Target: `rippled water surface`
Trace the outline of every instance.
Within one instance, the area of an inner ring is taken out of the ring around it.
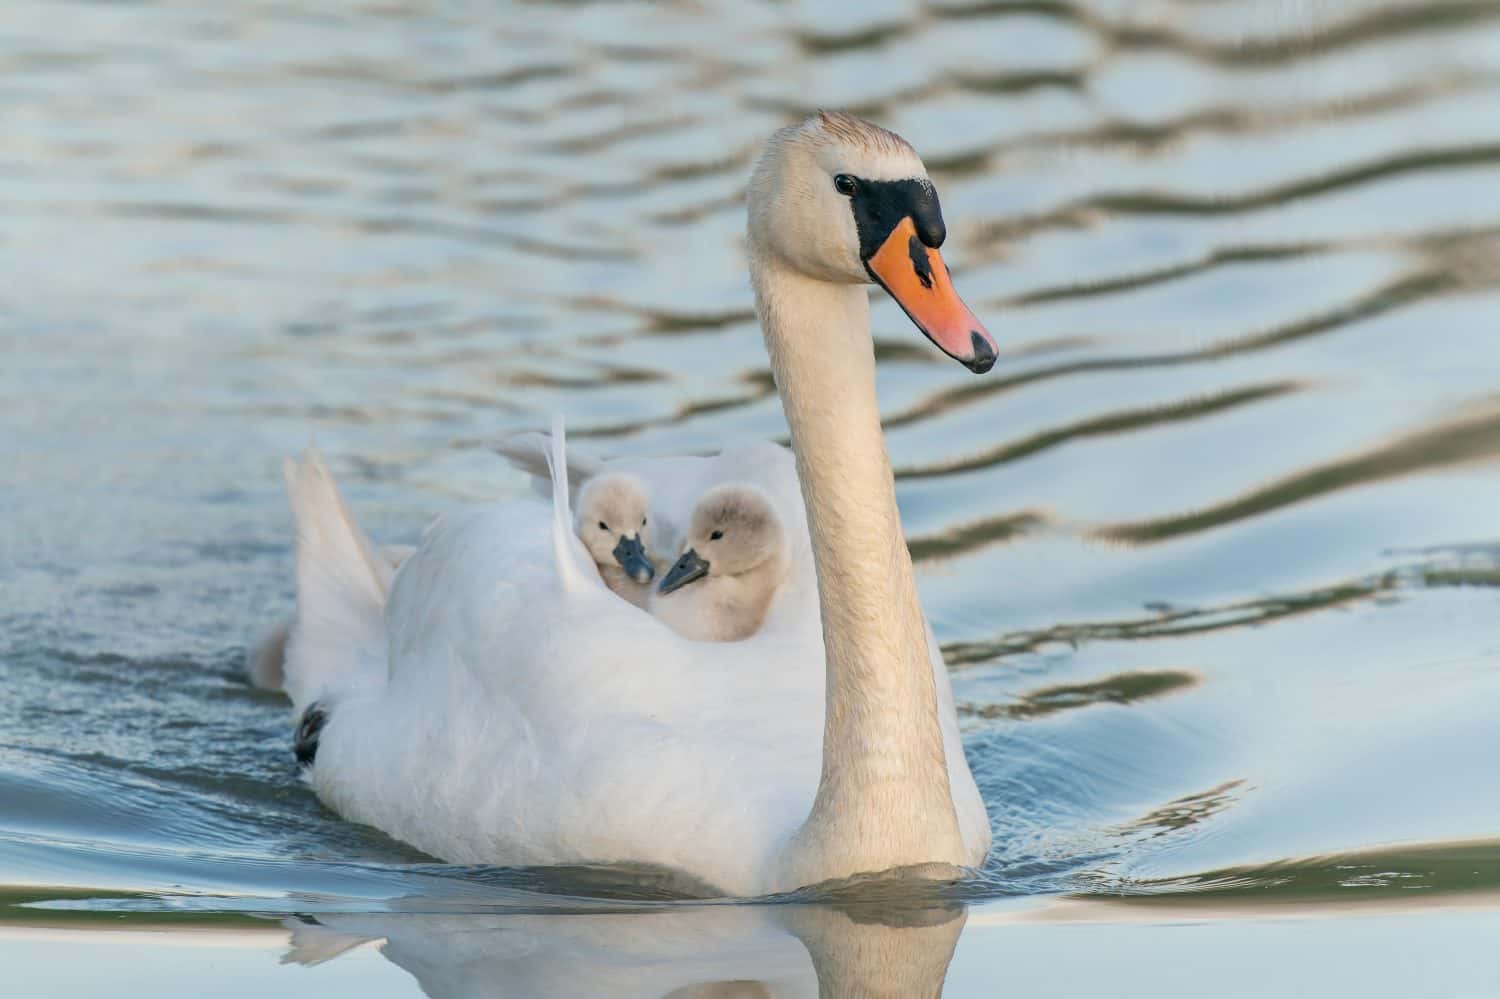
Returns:
[[[732,996],[882,994],[1043,995],[1492,994],[1500,984],[1500,593],[1500,3],[1457,0],[1115,0],[517,5],[406,0],[59,3],[7,0],[0,15],[0,787],[0,957],[24,995],[116,994],[125,980],[155,994]],[[295,777],[284,702],[241,681],[246,642],[290,603],[290,529],[278,463],[313,442],[326,452],[359,517],[381,541],[412,541],[434,513],[526,488],[483,444],[561,410],[595,452],[706,450],[729,438],[785,434],[751,311],[742,237],[747,166],[766,133],[818,105],[845,106],[903,132],[921,150],[943,194],[956,282],[1005,350],[983,379],[937,357],[888,300],[873,307],[888,439],[920,588],[946,653],[996,840],[982,880],[956,895],[693,907],[602,886],[593,875],[451,869],[324,811]]]

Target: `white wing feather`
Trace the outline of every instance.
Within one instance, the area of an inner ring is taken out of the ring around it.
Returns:
[[[546,455],[551,484],[553,543],[559,578],[564,591],[578,592],[584,589],[591,577],[597,580],[597,572],[587,568],[590,564],[573,528],[570,501],[569,471],[565,430],[563,417],[559,414],[553,418],[551,437]]]

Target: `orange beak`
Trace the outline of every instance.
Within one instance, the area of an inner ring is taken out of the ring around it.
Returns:
[[[918,328],[939,348],[977,373],[987,372],[993,365],[998,354],[995,341],[959,297],[953,287],[946,267],[937,249],[925,245],[918,236],[913,220],[908,216],[901,220],[866,264],[867,269],[879,284],[895,299]]]

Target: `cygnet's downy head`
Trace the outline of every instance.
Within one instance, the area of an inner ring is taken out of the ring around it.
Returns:
[[[643,483],[634,476],[621,473],[608,473],[593,477],[584,484],[578,495],[575,530],[597,565],[617,564],[635,583],[644,584],[652,580],[656,571],[648,556],[649,540],[649,498]]]
[[[754,260],[770,260],[815,279],[835,283],[877,283],[895,299],[918,328],[942,350],[977,373],[989,370],[996,358],[995,341],[955,292],[940,251],[946,232],[937,193],[913,147],[898,135],[849,114],[821,112],[775,133],[755,167],[749,187],[749,236]]]
[[[706,578],[743,575],[784,557],[786,541],[782,525],[769,498],[757,488],[745,485],[726,485],[709,490],[695,507],[684,543],[685,549],[661,581],[659,594],[669,594],[697,580]]]

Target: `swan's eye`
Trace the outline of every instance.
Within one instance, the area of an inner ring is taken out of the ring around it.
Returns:
[[[603,531],[609,531],[606,523],[601,520],[598,524],[599,529]]]
[[[647,523],[647,518],[643,517],[641,524],[642,527],[645,527]]]
[[[857,182],[855,178],[847,174],[839,174],[834,176],[834,185],[837,192],[846,196],[852,196],[856,193],[857,187]]]
[[[721,530],[714,530],[710,535],[710,540],[718,540],[722,539],[724,532]]]

